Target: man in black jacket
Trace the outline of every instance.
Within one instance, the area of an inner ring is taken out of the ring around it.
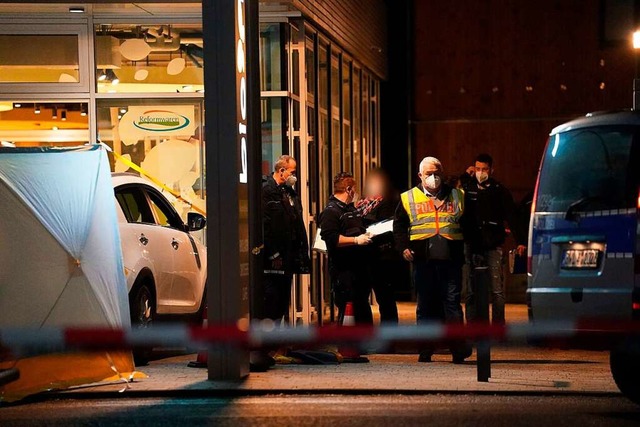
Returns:
[[[342,172],[335,176],[333,183],[334,193],[330,198],[325,208],[319,216],[319,226],[321,230],[321,236],[327,247],[329,262],[329,269],[332,287],[339,312],[338,319],[341,325],[344,318],[346,304],[352,301],[356,323],[372,325],[373,319],[369,299],[371,288],[368,265],[371,257],[371,252],[369,246],[372,242],[371,237],[367,234],[361,213],[353,204],[356,192],[356,181],[350,173]]]
[[[493,172],[493,159],[487,154],[481,154],[476,157],[475,165],[469,168],[461,178],[462,185],[465,192],[465,210],[461,222],[463,227],[465,242],[465,253],[469,267],[469,274],[473,274],[474,267],[483,266],[488,266],[491,277],[492,309],[492,320],[496,323],[505,323],[505,304],[503,266],[503,253],[502,246],[505,242],[506,234],[505,223],[509,224],[518,245],[517,249],[520,254],[525,250],[524,242],[525,236],[521,236],[516,225],[516,213],[514,201],[509,190],[491,176]],[[466,298],[466,316],[468,321],[473,321],[475,317],[475,299],[474,284],[470,277],[468,281],[469,285]]]
[[[287,313],[290,305],[291,285],[293,274],[308,274],[310,267],[308,240],[304,223],[301,202],[294,188],[297,181],[296,176],[296,161],[291,156],[283,155],[275,162],[273,174],[265,179],[262,189],[263,227],[264,233],[264,274],[263,278],[264,298],[264,317],[278,322],[287,317]]]

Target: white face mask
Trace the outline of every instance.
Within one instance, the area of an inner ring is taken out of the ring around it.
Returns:
[[[424,180],[424,183],[427,189],[432,191],[435,190],[439,189],[441,185],[441,177],[437,175],[433,174],[428,177]]]
[[[290,175],[286,178],[285,183],[286,185],[293,188],[297,182],[297,177],[294,175]]]
[[[479,183],[482,183],[486,181],[489,177],[488,173],[486,172],[479,171],[475,173],[476,178]]]

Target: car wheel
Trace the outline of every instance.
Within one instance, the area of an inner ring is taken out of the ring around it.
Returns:
[[[130,307],[132,328],[142,329],[151,327],[155,317],[155,304],[152,292],[148,285],[144,284],[137,288],[130,296]],[[147,365],[151,355],[151,348],[144,348],[133,350],[134,361],[137,366]]]
[[[640,358],[640,351],[636,351],[628,349],[617,349],[611,351],[610,358],[610,367],[613,378],[616,384],[623,395],[639,405],[640,403],[640,371],[637,365]]]

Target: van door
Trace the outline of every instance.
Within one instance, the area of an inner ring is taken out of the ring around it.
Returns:
[[[601,126],[566,131],[551,136],[544,157],[539,177],[530,234],[530,252],[531,260],[528,296],[533,320],[592,318],[630,318],[632,313],[632,294],[634,287],[634,264],[636,242],[638,185],[637,150],[634,145],[636,128],[629,126]]]

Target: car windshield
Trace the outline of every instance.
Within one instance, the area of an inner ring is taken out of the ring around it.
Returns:
[[[606,209],[634,208],[637,193],[636,170],[631,170],[636,163],[631,161],[635,127],[622,127],[602,126],[563,132],[552,136],[545,153],[539,182],[536,212],[565,212],[573,205],[580,211],[592,211]]]

